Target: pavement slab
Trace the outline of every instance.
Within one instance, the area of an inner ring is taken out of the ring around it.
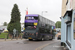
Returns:
[[[47,46],[41,49],[44,50],[63,50],[64,47],[60,45],[61,43],[61,41],[60,41],[50,44]]]

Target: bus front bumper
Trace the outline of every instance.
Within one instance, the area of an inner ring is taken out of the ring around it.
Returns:
[[[41,39],[41,38],[34,36],[25,36],[22,38],[29,39]]]

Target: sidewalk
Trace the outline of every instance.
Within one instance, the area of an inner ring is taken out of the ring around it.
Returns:
[[[24,39],[0,39],[0,42],[7,41],[11,41],[22,40],[26,40]]]
[[[50,44],[47,46],[41,49],[44,50],[64,50],[62,46],[60,45],[61,43],[61,41],[60,41]]]

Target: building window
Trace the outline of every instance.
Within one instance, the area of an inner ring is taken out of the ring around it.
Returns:
[[[67,0],[66,5],[68,4],[68,0]]]

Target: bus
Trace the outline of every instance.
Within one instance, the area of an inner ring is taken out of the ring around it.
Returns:
[[[55,27],[55,23],[52,21],[44,17],[37,14],[29,14],[25,16],[24,27],[23,38],[31,40],[35,39],[36,40],[52,40],[53,38],[53,32],[55,28],[53,27]]]

